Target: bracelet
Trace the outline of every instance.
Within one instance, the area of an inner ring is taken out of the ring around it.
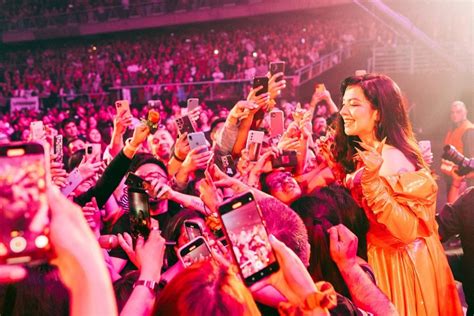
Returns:
[[[176,160],[180,162],[184,162],[184,159],[179,158],[176,154],[174,150],[173,152],[173,155],[172,155]]]
[[[160,289],[159,285],[160,284],[156,282],[151,280],[138,280],[134,283],[133,288],[134,288],[137,286],[144,286],[151,290],[154,293],[152,294],[157,294],[158,290]]]
[[[131,138],[129,138],[125,141],[125,145],[129,146],[132,151],[136,152],[138,149],[138,145],[137,147],[132,145],[131,142]]]

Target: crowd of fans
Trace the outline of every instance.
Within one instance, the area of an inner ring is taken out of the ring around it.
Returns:
[[[303,15],[269,17],[262,21],[239,21],[212,25],[198,30],[192,27],[178,30],[134,32],[130,34],[111,35],[104,38],[68,40],[28,45],[6,47],[0,59],[0,102],[6,103],[5,98],[36,95],[40,96],[47,105],[55,105],[60,95],[65,101],[73,101],[76,95],[86,94],[98,95],[111,89],[131,85],[157,85],[171,83],[189,83],[203,81],[217,81],[233,79],[251,79],[256,75],[264,75],[268,70],[268,63],[277,60],[286,61],[286,75],[293,75],[296,70],[315,61],[321,56],[358,40],[375,39],[382,30],[362,19],[347,19],[346,15],[321,19]],[[177,86],[162,88],[155,86],[145,90],[146,99],[151,99],[153,95],[177,93],[181,98],[199,93],[191,90],[196,88]],[[280,23],[281,18],[285,20],[284,24]]]
[[[414,139],[398,86],[387,76],[369,74],[350,77],[342,83],[343,103],[340,111],[326,89],[316,89],[309,104],[279,103],[278,97],[287,85],[279,73],[269,78],[268,92],[259,95],[259,88],[251,89],[246,99],[237,102],[231,109],[209,109],[204,103],[186,113],[178,106],[169,109],[159,102],[124,111],[111,107],[80,107],[62,112],[54,107],[43,118],[24,112],[4,115],[2,122],[4,129],[8,122],[17,122],[8,127],[16,139],[30,140],[38,134],[28,134],[30,121],[42,118],[45,128],[39,141],[54,144],[54,135],[61,134],[64,140],[63,160],[51,155],[51,184],[47,196],[51,211],[51,239],[57,260],[53,261],[58,268],[48,264],[24,270],[17,266],[0,266],[0,281],[13,281],[27,277],[19,283],[0,287],[2,314],[18,313],[34,306],[36,315],[88,314],[124,315],[359,315],[366,312],[381,315],[425,313],[431,315],[460,315],[462,311],[453,278],[441,247],[434,217],[436,185],[429,171],[430,150],[421,152]],[[240,235],[227,241],[241,238],[249,243],[224,246],[219,206],[242,193],[253,193],[264,221],[251,228],[240,220],[233,223]],[[124,181],[129,171],[144,180],[150,217],[144,228],[137,230],[136,205],[129,192],[134,184]],[[188,256],[201,259],[187,267],[183,266],[181,250],[192,238],[187,229],[189,221],[198,227],[211,255]],[[265,266],[271,249],[280,269],[250,287],[246,287],[238,271],[253,272]],[[195,148],[185,132],[179,134],[175,118],[188,116],[194,129],[206,133],[208,143]],[[264,131],[264,136],[255,162],[250,158],[248,136],[252,131]],[[82,181],[66,198],[58,192],[71,185],[70,176],[77,169]],[[281,110],[285,116],[283,133],[276,135],[272,114]],[[86,152],[87,143],[100,144],[101,154],[95,158]],[[50,289],[48,301],[37,294],[43,285]],[[152,117],[162,119],[156,131],[151,132]],[[239,259],[252,267],[233,267]],[[422,281],[407,270],[423,275]],[[288,159],[292,151],[296,160]],[[424,298],[420,305],[417,294]]]
[[[143,17],[158,14],[166,14],[178,11],[186,11],[204,8],[216,7],[225,5],[246,3],[246,0],[139,0],[126,1],[118,0],[60,1],[39,0],[35,1],[5,1],[0,4],[0,21],[4,21],[0,29],[11,30],[19,30],[43,28],[48,26],[57,27],[68,25],[73,25],[96,22],[105,22],[109,20],[126,19],[132,17]]]

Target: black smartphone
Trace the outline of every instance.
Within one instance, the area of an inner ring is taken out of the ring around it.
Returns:
[[[203,237],[199,236],[183,246],[178,250],[179,258],[183,263],[185,267],[189,267],[194,263],[212,258],[212,254],[208,245]]]
[[[129,187],[128,190],[128,195],[129,211],[131,230],[131,234],[134,239],[138,238],[139,235],[147,239],[149,235],[151,222],[149,207],[149,197],[145,190],[139,188]]]
[[[263,86],[263,88],[259,90],[256,94],[256,96],[258,96],[260,95],[268,92],[268,81],[269,81],[268,77],[264,76],[260,76],[262,77],[254,77],[253,84],[253,88],[258,88],[259,86]]]
[[[231,245],[232,252],[235,260],[238,264],[241,275],[245,282],[248,286],[279,270],[279,265],[268,238],[268,234],[265,227],[265,223],[261,216],[261,212],[252,193],[248,192],[236,197],[231,200],[224,203],[219,207],[219,212],[227,238]]]
[[[225,173],[230,176],[234,176],[237,173],[235,161],[233,160],[232,155],[225,155],[217,158],[216,158],[215,162],[218,168]]]
[[[41,223],[49,223],[49,209],[46,196],[49,176],[49,150],[46,151],[41,143],[10,143],[0,145],[0,255],[0,264],[31,264],[44,262],[48,260],[51,248],[48,235],[49,227]]]
[[[271,62],[269,65],[270,74],[273,76],[274,74],[282,72],[284,73],[285,71],[285,62],[281,61],[277,61],[279,62]],[[283,80],[283,76],[280,76],[276,78],[276,82]]]
[[[281,155],[275,158],[272,158],[272,168],[289,167],[295,167],[297,164],[297,152],[294,150],[284,150]]]
[[[203,236],[202,228],[201,227],[198,223],[191,220],[185,220],[184,223],[185,230],[189,240],[192,240],[196,238],[196,237]]]
[[[150,182],[138,176],[131,172],[129,172],[126,177],[125,184],[129,187],[137,188],[138,189],[147,190],[151,192],[153,189]]]
[[[186,133],[194,133],[195,131],[195,129],[188,115],[184,115],[175,119],[176,124],[178,128],[178,131],[180,135]]]

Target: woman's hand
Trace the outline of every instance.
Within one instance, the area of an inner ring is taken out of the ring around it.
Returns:
[[[359,141],[359,145],[365,149],[365,152],[357,148],[356,149],[358,153],[358,157],[361,159],[365,166],[365,170],[371,173],[374,173],[379,171],[383,163],[383,159],[381,153],[386,140],[387,139],[383,139],[377,147],[373,147]]]
[[[259,108],[258,104],[248,99],[247,101],[238,101],[231,110],[228,117],[228,120],[231,124],[236,125],[242,120],[243,120],[254,114]]]
[[[266,110],[266,108],[270,100],[270,96],[269,92],[261,94],[257,96],[256,94],[261,90],[263,89],[263,86],[259,86],[259,87],[251,89],[247,97],[247,101],[250,102],[254,103],[257,105],[257,109],[253,112],[255,112],[259,109],[263,109]]]
[[[286,80],[275,81],[281,77],[284,77],[284,73],[283,72],[279,72],[270,77],[268,84],[268,88],[270,99],[276,99],[280,94],[282,89],[286,88]]]
[[[140,272],[140,278],[148,280],[152,280],[156,282],[160,282],[161,271],[163,264],[165,249],[165,239],[161,236],[160,232],[157,227],[153,227],[150,232],[149,236],[146,242],[142,238],[138,240],[135,249],[136,260],[141,263]]]
[[[124,251],[127,255],[132,263],[139,269],[141,268],[140,256],[138,258],[133,247],[133,240],[131,236],[126,232],[122,234],[117,234],[117,236],[119,244]],[[144,240],[142,236],[138,236],[136,243],[136,246],[144,244]]]
[[[101,211],[98,206],[96,200],[95,196],[90,202],[86,203],[86,204],[82,209],[84,216],[92,231],[93,231],[97,238],[100,236],[101,220],[102,216]]]
[[[196,148],[190,151],[186,157],[186,158],[182,164],[182,168],[187,170],[188,172],[192,172],[196,170],[201,170],[206,168],[209,162],[213,158],[213,153],[210,151],[202,151],[208,148],[204,145]]]
[[[187,133],[185,132],[178,137],[175,143],[174,152],[178,159],[183,160],[183,162],[190,151],[190,149],[189,142],[187,138]]]
[[[330,239],[330,253],[332,260],[339,266],[352,266],[357,264],[357,256],[358,240],[357,236],[352,233],[348,228],[341,224],[331,227],[328,231]]]
[[[50,166],[50,172],[51,174],[52,182],[60,188],[61,188],[65,187],[68,183],[67,178],[67,173],[63,168],[63,163],[59,162],[51,161]]]
[[[102,165],[102,161],[94,162],[90,162],[89,163],[88,158],[86,154],[81,161],[78,167],[79,173],[81,174],[83,181],[84,181],[94,176],[99,172]]]
[[[280,270],[273,274],[268,278],[262,281],[258,282],[255,286],[250,289],[257,290],[266,286],[267,285],[271,285],[287,298],[289,302],[295,305],[301,304],[308,295],[317,291],[317,289],[311,277],[307,271],[304,265],[294,252],[283,243],[277,239],[272,235],[269,237],[270,243],[275,253],[278,262],[280,266]]]
[[[128,127],[131,125],[132,121],[132,117],[128,111],[126,111],[119,114],[119,113],[114,117],[113,121],[114,129],[114,133],[116,133],[119,135],[123,135]]]
[[[205,178],[199,182],[199,187],[200,197],[204,204],[208,207],[211,212],[216,212],[218,207],[223,201],[223,195],[220,189],[217,189],[209,173],[205,171]],[[209,213],[205,215],[210,215]]]
[[[11,283],[19,281],[26,277],[27,273],[26,269],[24,267],[15,265],[0,265],[0,284]]]

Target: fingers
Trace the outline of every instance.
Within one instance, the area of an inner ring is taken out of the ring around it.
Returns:
[[[7,283],[16,282],[26,277],[27,273],[26,269],[24,267],[20,266],[13,265],[7,266],[2,265],[1,267],[0,265],[0,284]]]

